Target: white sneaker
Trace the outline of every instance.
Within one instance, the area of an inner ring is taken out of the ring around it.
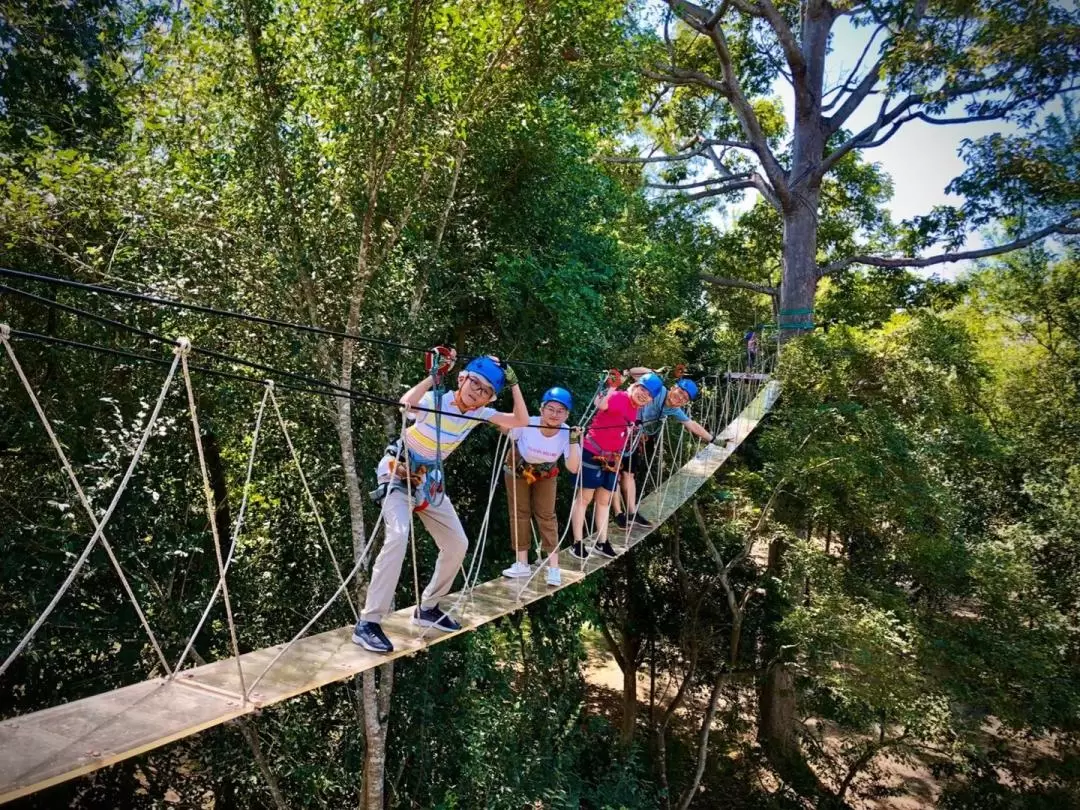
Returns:
[[[503,576],[510,578],[525,578],[530,576],[532,572],[530,566],[526,563],[525,563],[516,560],[510,568],[503,570]]]
[[[561,572],[559,568],[548,567],[546,577],[546,583],[550,586],[561,586]]]

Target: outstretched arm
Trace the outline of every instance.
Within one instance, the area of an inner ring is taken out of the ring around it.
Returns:
[[[688,420],[682,423],[683,427],[694,435],[706,442],[712,442],[714,437],[708,430],[694,420]]]
[[[594,401],[595,406],[598,411],[606,411],[608,407],[608,400],[614,389],[610,387],[606,387],[602,392],[597,395]]]

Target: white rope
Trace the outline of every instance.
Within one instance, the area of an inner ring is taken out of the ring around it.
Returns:
[[[486,544],[494,496],[500,478],[498,471],[502,468],[502,464],[510,443],[509,434],[500,437],[490,486],[487,504],[469,570],[466,575],[464,585],[448,614],[452,615],[460,610],[461,603],[472,593],[481,572],[481,564]],[[419,638],[424,639],[431,627],[425,627]]]
[[[380,509],[380,513],[375,523],[364,547],[358,556],[352,569],[328,600],[290,641],[285,644],[277,654],[254,680],[246,693],[250,696],[263,679],[277,663],[298,641],[304,637],[307,633],[332,605],[363,566],[379,528],[383,525],[384,513]]]
[[[402,408],[402,425],[396,464],[400,466],[403,453],[405,458],[407,503],[409,508],[409,541],[411,556],[415,606],[416,611],[419,612],[421,599],[418,581],[418,563],[416,549],[415,516],[412,485],[411,455],[406,444],[406,435],[408,416],[408,408]],[[444,489],[445,496],[445,476],[438,482]],[[387,498],[390,493],[389,487],[386,493]]]
[[[547,557],[548,561],[552,555],[559,554],[563,549],[567,536],[571,529],[573,510],[583,490],[583,479],[581,467],[579,461],[579,472],[575,475],[574,492],[571,501],[570,514],[572,518],[568,519],[554,551]],[[538,565],[536,570],[532,572],[525,582],[517,591],[516,600],[520,602],[523,594],[543,567],[542,565]]]
[[[677,474],[679,469],[683,466],[680,462],[681,458],[681,450],[686,432],[679,427],[679,439],[673,455],[676,469],[674,467],[668,478],[661,490],[661,495],[657,518],[662,521],[664,518],[667,497],[672,482]]]
[[[639,506],[647,487],[658,447],[658,445],[653,448],[651,455],[649,455],[644,476],[641,482],[641,487],[636,493],[636,499],[637,503],[634,512],[635,517],[637,513],[637,506]],[[626,504],[627,524],[625,529],[624,542],[624,546],[629,547],[629,538],[634,524],[630,521],[629,517],[630,513],[628,504]]]
[[[32,640],[70,587],[98,541],[102,543],[147,634],[156,653],[166,672],[170,673],[169,666],[158,642],[104,534],[104,530],[123,494],[142,455],[159,415],[176,370],[179,357],[174,360],[131,460],[101,520],[97,519],[83,491],[52,427],[10,344],[10,326],[0,323],[0,339],[59,457],[61,463],[94,527],[94,533],[65,580],[48,605],[13,651],[0,666],[1,676]]]
[[[267,402],[273,386],[273,380],[266,380],[263,396],[256,417],[251,448],[249,455],[241,502],[231,535],[231,543],[224,567],[227,574],[233,559],[242,527],[249,497],[254,462]],[[197,625],[174,668],[170,681],[179,672],[203,627],[221,590],[220,578]]]
[[[297,452],[295,448],[285,422],[282,416],[277,398],[271,385],[268,389],[278,424],[281,429],[312,511],[324,545],[328,552],[340,583],[344,581],[342,570],[334,551],[323,522],[315,499],[312,493],[305,475]],[[359,614],[347,588],[345,594],[355,619],[359,620]]]
[[[240,656],[236,630],[229,595],[216,516],[217,511],[206,464],[193,388],[187,363],[187,357],[190,352],[190,341],[186,338],[180,338],[175,352],[179,355],[188,401],[198,459],[202,478],[204,495],[207,505],[207,515],[213,540],[222,595],[225,606],[233,653],[236,659],[241,695],[245,704],[247,700],[247,693]]]

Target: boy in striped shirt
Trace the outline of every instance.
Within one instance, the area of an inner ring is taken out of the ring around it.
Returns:
[[[404,448],[392,444],[378,466],[376,475],[385,494],[382,505],[385,528],[384,544],[374,564],[364,607],[351,639],[365,649],[386,654],[394,649],[381,627],[382,618],[389,612],[408,547],[412,514],[415,510],[439,548],[434,573],[414,612],[413,623],[450,633],[461,628],[458,622],[440,609],[437,601],[450,591],[467,550],[468,540],[453,505],[442,490],[443,483],[436,474],[436,458],[447,458],[482,420],[505,429],[527,426],[529,414],[512,369],[501,364],[497,358],[488,356],[473,359],[458,377],[458,390],[445,392],[436,403],[431,375],[423,379],[399,399],[414,423],[405,430]],[[513,413],[503,413],[489,407],[506,384],[510,386],[514,404]],[[405,479],[406,468],[412,471],[411,482]],[[451,352],[451,367],[457,355]]]

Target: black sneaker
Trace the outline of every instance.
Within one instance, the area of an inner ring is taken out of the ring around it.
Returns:
[[[388,653],[393,652],[393,645],[383,631],[379,623],[360,620],[355,626],[352,636],[352,641],[367,650],[378,653]]]
[[[431,627],[444,632],[453,632],[461,629],[461,625],[437,606],[427,609],[420,607],[414,610],[413,623],[423,627]]]
[[[584,560],[588,558],[588,553],[584,548],[583,543],[579,542],[574,542],[569,553],[574,557],[580,560]]]
[[[618,555],[608,540],[603,542],[595,544],[592,550],[595,554],[609,558],[616,558]]]
[[[626,529],[628,524],[627,519],[626,513],[624,512],[616,515],[614,521],[621,529]]]
[[[635,512],[632,519],[633,523],[644,528],[654,528],[654,524],[638,512]]]

